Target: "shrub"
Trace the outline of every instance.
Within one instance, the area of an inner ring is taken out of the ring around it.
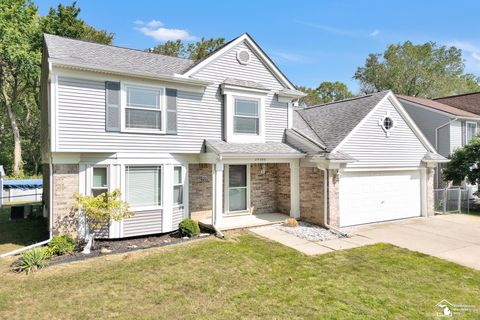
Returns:
[[[48,244],[48,248],[50,252],[51,255],[59,255],[72,254],[74,251],[75,246],[75,242],[73,238],[68,235],[61,235],[57,236],[54,236],[50,242]]]
[[[289,218],[284,221],[284,226],[291,227],[297,227],[299,225],[297,220],[293,218]]]
[[[191,237],[196,236],[200,234],[200,228],[198,222],[194,220],[186,218],[179,225],[179,230],[180,234],[182,237],[186,236]]]
[[[40,247],[38,248],[34,248],[30,250],[23,253],[21,257],[18,261],[13,267],[14,271],[20,272],[24,272],[28,274],[44,267],[47,263],[50,256],[48,247]]]

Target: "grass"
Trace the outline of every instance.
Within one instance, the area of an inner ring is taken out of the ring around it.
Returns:
[[[436,303],[444,299],[456,304],[480,305],[478,298],[480,294],[480,272],[432,257],[385,244],[364,247],[313,257],[309,257],[276,243],[270,242],[249,234],[236,234],[227,240],[207,239],[183,245],[145,250],[133,253],[103,257],[81,262],[51,267],[29,276],[8,272],[8,262],[0,262],[0,319],[30,318],[41,319],[90,319],[94,318],[149,319],[345,319],[422,319],[435,317]],[[472,313],[463,313],[461,319],[478,319],[480,309]]]
[[[10,207],[2,207],[0,210],[0,254],[8,252],[19,248],[28,245],[44,240],[48,239],[48,223],[47,219],[33,219],[15,220],[11,221],[9,220],[10,214]]]

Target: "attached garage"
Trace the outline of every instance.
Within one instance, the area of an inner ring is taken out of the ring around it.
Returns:
[[[317,167],[327,174],[321,176],[324,194],[317,196],[323,199],[323,208],[314,211],[323,224],[338,228],[408,218],[433,215],[433,168],[440,162],[449,161],[438,154],[405,111],[392,92],[386,91],[297,110],[294,114],[292,129],[287,130],[287,142],[308,154],[307,158],[300,165],[304,167]],[[308,197],[303,195],[305,188],[300,187],[300,201]],[[310,218],[312,213],[305,214],[301,212],[301,217]],[[299,181],[302,185],[309,182]]]
[[[340,226],[343,227],[376,222],[408,218],[421,216],[421,184],[422,182],[420,170],[406,171],[386,171],[346,172],[342,173],[339,182],[339,196]]]

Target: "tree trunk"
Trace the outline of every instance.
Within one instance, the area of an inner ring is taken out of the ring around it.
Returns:
[[[16,120],[16,116],[13,111],[10,104],[6,103],[7,114],[9,119],[13,135],[14,141],[14,155],[13,172],[14,176],[20,176],[22,171],[22,158],[21,141],[19,128]]]

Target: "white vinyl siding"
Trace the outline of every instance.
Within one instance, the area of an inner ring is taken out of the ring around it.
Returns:
[[[390,101],[386,99],[373,110],[359,127],[354,129],[352,134],[339,149],[359,161],[346,165],[351,168],[362,167],[417,167],[421,165],[421,161],[427,151],[419,139],[410,128],[402,117],[397,111]],[[388,137],[378,121],[382,121],[388,113],[394,122],[396,126],[388,132]]]
[[[219,107],[218,112],[221,111],[223,98],[219,93],[218,86],[227,78],[231,77],[236,79],[253,81],[261,84],[271,90],[267,95],[265,101],[265,136],[266,142],[282,142],[284,135],[284,131],[287,127],[288,121],[288,111],[287,104],[278,102],[275,96],[275,92],[283,88],[281,84],[245,43],[240,43],[218,58],[210,64],[193,75],[194,78],[210,81],[214,84],[207,87],[205,95],[211,97],[216,97],[215,101],[210,101]],[[236,58],[237,51],[242,49],[248,50],[251,54],[252,60],[246,65],[239,64]],[[220,112],[218,116],[221,116]]]
[[[162,227],[162,216],[163,212],[160,208],[155,210],[137,211],[133,217],[127,218],[123,220],[123,237],[128,237],[142,235],[154,234],[163,232]]]

